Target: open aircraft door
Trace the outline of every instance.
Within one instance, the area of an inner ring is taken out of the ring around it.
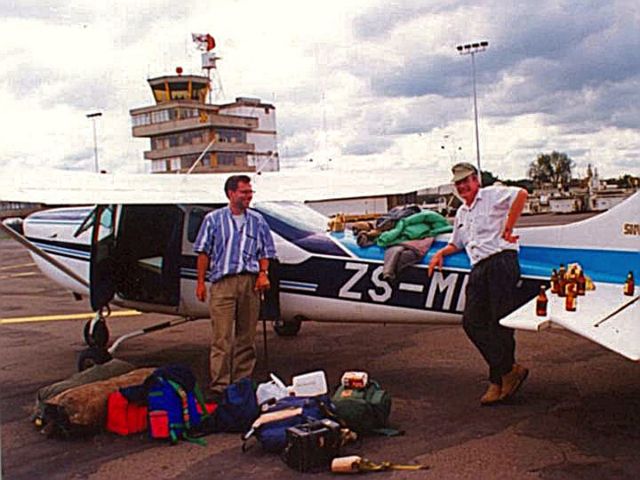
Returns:
[[[113,257],[115,249],[115,225],[116,205],[98,205],[85,222],[92,222],[93,226],[91,245],[90,270],[90,302],[93,310],[97,311],[108,305],[114,296],[116,289],[115,267],[116,263]],[[79,230],[84,229],[82,225]]]
[[[111,205],[96,207],[81,229],[85,229],[92,225],[90,279],[91,283],[90,296],[92,308],[97,311],[107,305],[116,296],[119,305],[146,311],[160,311],[171,314],[179,314],[180,295],[181,237],[184,213],[181,207],[173,205]]]

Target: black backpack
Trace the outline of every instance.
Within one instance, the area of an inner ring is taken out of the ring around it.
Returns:
[[[376,229],[382,231],[387,231],[393,229],[398,220],[402,219],[422,211],[418,205],[407,205],[405,206],[398,206],[393,208],[383,215],[377,218],[375,226]]]

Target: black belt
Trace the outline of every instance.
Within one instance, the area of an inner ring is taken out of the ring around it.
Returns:
[[[257,272],[253,273],[255,272],[242,271],[244,272],[237,273],[233,273],[225,275],[219,279],[222,279],[220,280],[227,278],[237,276],[241,276],[248,275],[257,276],[258,274]]]
[[[474,268],[489,261],[497,258],[501,256],[513,255],[517,257],[517,250],[507,249],[493,254],[481,260],[477,263],[475,264],[473,268]]]

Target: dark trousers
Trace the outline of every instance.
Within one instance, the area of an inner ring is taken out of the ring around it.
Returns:
[[[481,261],[472,268],[466,290],[466,303],[463,315],[463,327],[468,337],[480,352],[489,366],[489,379],[492,383],[501,384],[501,377],[510,371],[515,361],[515,348],[514,331],[499,324],[499,320],[511,311],[515,302],[517,285],[520,275],[520,270],[517,252],[508,250],[501,252]]]

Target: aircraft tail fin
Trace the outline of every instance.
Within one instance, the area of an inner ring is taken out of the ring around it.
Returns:
[[[520,230],[521,244],[526,245],[590,248],[595,249],[640,251],[640,192],[636,192],[632,196],[605,212],[582,221],[565,225],[553,226],[524,228]]]

